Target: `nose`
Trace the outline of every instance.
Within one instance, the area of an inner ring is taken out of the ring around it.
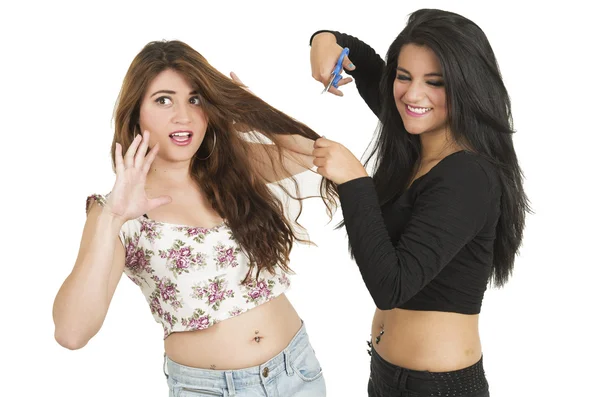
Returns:
[[[177,124],[187,124],[191,122],[191,112],[189,108],[186,104],[175,105],[174,122]]]
[[[404,95],[404,98],[406,102],[411,103],[418,103],[424,96],[424,91],[421,86],[418,82],[411,82]]]

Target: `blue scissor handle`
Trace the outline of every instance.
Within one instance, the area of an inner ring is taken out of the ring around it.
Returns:
[[[342,77],[341,74],[343,58],[349,54],[349,48],[344,48],[337,62],[333,72],[334,76],[332,84],[335,88],[338,88],[338,84]]]

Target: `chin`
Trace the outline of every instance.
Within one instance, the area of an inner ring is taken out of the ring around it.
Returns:
[[[406,128],[406,131],[411,135],[420,135],[425,132],[424,130],[420,129],[412,129]]]
[[[410,125],[413,123],[408,123],[410,124],[404,124],[404,126],[407,132],[411,135],[419,135],[427,131],[428,129],[421,126]]]
[[[192,160],[196,152],[197,151],[189,150],[190,151],[186,150],[185,151],[181,151],[165,153],[164,157],[162,157],[164,161],[175,163],[186,162]]]

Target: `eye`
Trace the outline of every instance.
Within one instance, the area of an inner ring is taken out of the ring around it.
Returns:
[[[396,78],[399,80],[404,81],[410,81],[410,77],[406,76],[407,75],[398,74]]]
[[[192,97],[190,97],[189,102],[189,103],[195,105],[199,105],[201,104],[200,99],[199,97],[195,96]]]
[[[170,98],[165,96],[158,97],[160,98],[155,99],[155,102],[161,105],[167,105],[171,104],[171,100]]]
[[[432,86],[437,87],[442,87],[444,86],[444,82],[442,81],[428,81],[427,83]]]

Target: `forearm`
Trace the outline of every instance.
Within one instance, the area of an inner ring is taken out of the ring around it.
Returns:
[[[371,178],[367,177],[354,180],[338,186],[345,225],[354,258],[362,276],[364,282],[378,308],[382,310],[389,310],[406,300],[405,292],[402,287],[401,266],[400,260],[391,241],[383,220],[379,204]]]
[[[55,336],[61,345],[71,348],[79,348],[83,346],[99,331],[105,318],[112,296],[111,278],[117,277],[117,275],[112,275],[114,259],[114,255],[121,223],[105,213],[100,213],[94,228],[90,231],[93,235],[88,247],[83,247],[74,269],[64,282],[56,296],[53,309],[53,317],[55,325]]]
[[[276,144],[282,148],[294,153],[311,156],[314,149],[314,140],[295,134],[288,134],[284,135],[283,134],[279,135],[276,135],[273,139]]]

